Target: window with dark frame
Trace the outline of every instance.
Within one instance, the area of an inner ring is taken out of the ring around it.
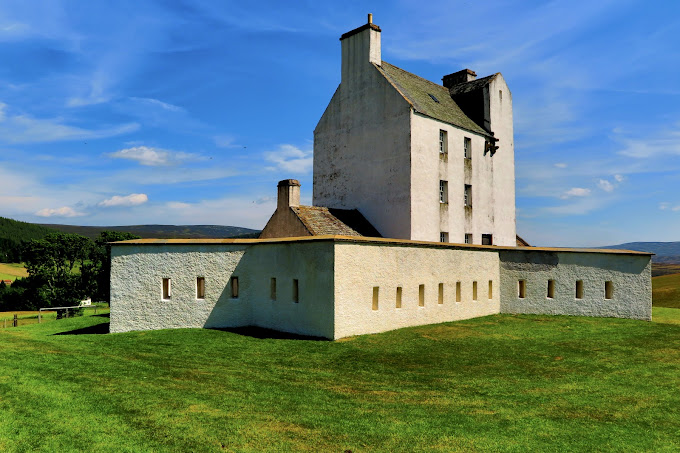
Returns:
[[[448,203],[448,182],[444,180],[440,180],[439,185],[439,199],[440,203]]]
[[[466,137],[464,139],[464,158],[469,159],[472,157],[471,148],[471,139]]]
[[[440,154],[447,154],[448,150],[448,145],[447,132],[443,130],[439,130],[439,150]]]
[[[472,207],[472,202],[471,185],[464,185],[464,205],[468,207]]]

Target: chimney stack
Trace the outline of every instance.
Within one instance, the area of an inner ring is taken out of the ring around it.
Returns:
[[[279,181],[277,186],[278,190],[277,210],[287,210],[289,207],[300,206],[300,185],[299,180],[289,179]]]
[[[346,83],[350,82],[354,79],[360,79],[362,74],[367,71],[371,63],[378,65],[382,65],[381,54],[381,28],[373,23],[373,16],[369,13],[367,23],[342,35],[340,39],[341,43],[342,59],[342,82]]]
[[[476,80],[477,74],[473,71],[469,69],[463,69],[463,70],[447,75],[443,76],[443,87],[450,88],[455,85],[471,81]]]

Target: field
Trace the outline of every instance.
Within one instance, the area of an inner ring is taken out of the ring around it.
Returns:
[[[0,280],[14,280],[18,277],[22,278],[28,275],[26,270],[22,263],[0,263]]]
[[[653,305],[659,307],[680,308],[680,274],[671,274],[652,278]]]
[[[384,451],[466,451],[597,450],[676,451],[680,446],[680,324],[680,309],[654,308],[658,322],[554,316],[502,315],[363,336],[335,342],[288,338],[257,329],[229,331],[190,329],[99,335],[108,331],[107,316],[89,316],[0,330],[0,405],[0,450],[5,451]]]
[[[652,262],[652,275],[653,277],[670,274],[680,273],[680,264],[676,263],[658,263]]]

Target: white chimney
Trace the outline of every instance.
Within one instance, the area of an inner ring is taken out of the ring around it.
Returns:
[[[373,63],[381,66],[381,28],[372,23],[372,14],[368,14],[368,23],[344,34],[340,38],[342,50],[342,82],[346,82],[362,73],[367,64]]]
[[[277,210],[285,210],[292,206],[300,206],[300,184],[298,180],[290,179],[280,181],[277,185],[278,189]]]

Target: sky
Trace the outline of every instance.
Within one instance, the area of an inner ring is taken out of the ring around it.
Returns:
[[[81,1],[2,0],[0,10],[0,216],[31,222],[88,225],[174,224],[221,224],[261,229],[275,209],[277,180],[292,178],[301,180],[302,204],[311,204],[312,184],[313,130],[340,81],[340,35],[365,23],[369,11],[382,30],[382,59],[440,84],[442,76],[469,67],[481,77],[501,71],[514,96],[517,232],[534,246],[594,246],[636,241],[680,241],[680,16],[680,2],[616,0],[494,1],[277,1],[239,2],[226,0],[85,2]]]

